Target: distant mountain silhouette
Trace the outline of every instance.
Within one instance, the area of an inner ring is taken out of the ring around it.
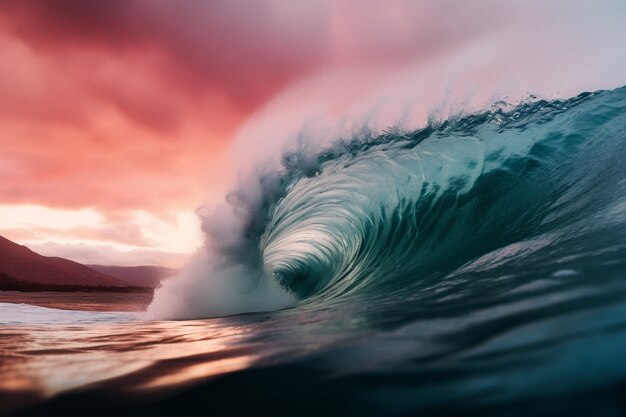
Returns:
[[[160,284],[161,280],[170,276],[177,272],[177,269],[157,266],[129,266],[131,267],[119,266],[91,265],[86,265],[90,268],[107,275],[115,278],[129,285],[136,286],[155,288]]]
[[[39,288],[52,289],[56,286],[67,288],[72,287],[116,288],[121,289],[130,286],[123,281],[73,261],[56,257],[45,257],[34,252],[25,246],[20,245],[0,236],[0,273],[9,280],[33,284],[32,288]]]

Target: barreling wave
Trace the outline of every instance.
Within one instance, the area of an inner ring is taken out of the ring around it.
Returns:
[[[225,215],[208,215],[203,225],[213,243],[211,263],[221,265],[195,274],[193,295],[186,295],[186,317],[280,308],[300,303],[322,304],[356,297],[370,299],[410,296],[417,288],[424,288],[442,280],[510,262],[521,262],[530,252],[543,251],[548,265],[553,248],[570,241],[596,242],[585,237],[624,226],[626,175],[626,87],[617,90],[583,94],[568,100],[526,102],[516,107],[498,103],[489,111],[429,124],[426,128],[411,133],[397,129],[378,136],[365,134],[339,142],[314,154],[295,152],[283,156],[283,169],[257,176],[255,192],[243,188],[229,197],[237,226],[224,229]],[[225,310],[214,311],[197,283],[217,279],[237,265],[239,278],[227,277],[240,291],[264,300]],[[290,297],[269,301],[277,285]],[[166,286],[161,295],[173,293]],[[173,292],[180,298],[182,291],[181,287]]]

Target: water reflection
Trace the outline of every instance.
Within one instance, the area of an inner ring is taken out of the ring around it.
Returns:
[[[197,380],[247,367],[257,356],[242,340],[243,331],[241,326],[230,325],[223,320],[176,322],[145,322],[138,319],[130,322],[116,323],[94,323],[78,325],[51,324],[47,325],[8,325],[0,328],[0,401],[0,411],[5,412],[22,405],[11,399],[28,392],[41,399],[69,390],[132,375],[124,381],[124,389],[132,390],[185,384]]]

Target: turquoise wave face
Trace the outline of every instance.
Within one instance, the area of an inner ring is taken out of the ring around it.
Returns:
[[[584,274],[589,267],[600,268],[594,257],[614,251],[616,262],[623,261],[626,225],[626,88],[613,91],[586,93],[566,101],[537,101],[506,111],[501,109],[451,120],[413,133],[391,133],[375,138],[359,138],[339,143],[315,156],[313,160],[292,155],[285,158],[288,171],[279,181],[268,182],[260,209],[248,226],[249,237],[260,234],[257,262],[286,289],[307,303],[335,302],[346,297],[368,298],[413,297],[416,291],[434,291],[461,279],[468,287],[479,286],[476,276],[511,264],[521,278],[531,269],[547,279]],[[590,258],[584,269],[560,260],[567,258]]]

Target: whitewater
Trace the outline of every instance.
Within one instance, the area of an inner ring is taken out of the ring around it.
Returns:
[[[254,188],[242,188],[229,195],[228,206],[202,214],[209,245],[179,278],[166,282],[146,314],[55,312],[38,307],[1,305],[0,349],[10,353],[0,365],[3,374],[38,382],[39,391],[22,393],[31,413],[63,414],[92,412],[95,401],[101,414],[296,414],[559,415],[624,414],[626,323],[626,91],[625,87],[558,100],[531,99],[514,106],[500,101],[485,111],[433,121],[417,131],[394,127],[379,135],[367,130],[316,147],[304,146],[283,155],[279,169],[258,170]]]

